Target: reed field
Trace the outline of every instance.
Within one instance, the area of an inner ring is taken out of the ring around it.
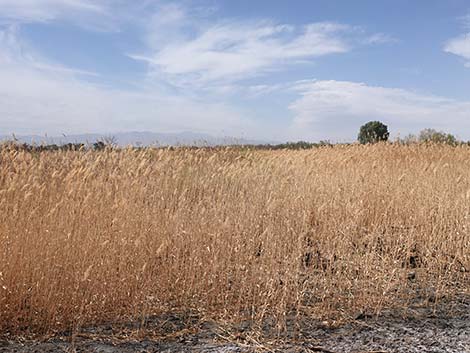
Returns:
[[[470,146],[376,144],[324,147],[301,151],[284,150],[274,151],[238,148],[112,149],[101,151],[59,151],[35,153],[3,147],[0,152],[0,334],[48,333],[102,323],[129,320],[145,321],[145,317],[171,312],[197,312],[201,317],[228,322],[243,320],[258,322],[270,318],[281,330],[288,317],[306,317],[322,320],[346,320],[359,312],[377,314],[386,309],[406,309],[409,303],[425,293],[431,293],[427,305],[459,295],[470,295]]]

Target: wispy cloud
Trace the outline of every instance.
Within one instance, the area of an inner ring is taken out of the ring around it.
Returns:
[[[134,59],[145,59],[156,74],[163,73],[176,81],[181,80],[181,84],[186,84],[185,79],[200,83],[222,81],[230,81],[244,79],[270,71],[278,69],[280,65],[285,65],[289,59],[301,59],[318,57],[329,54],[346,52],[350,49],[348,43],[342,39],[337,34],[346,30],[345,26],[329,23],[313,24],[303,29],[301,33],[294,34],[291,27],[284,25],[274,25],[266,23],[244,24],[229,23],[212,27],[201,33],[198,37],[177,43],[168,44],[151,56],[146,57],[134,55]]]
[[[23,67],[39,71],[43,71],[51,73],[55,73],[75,75],[82,75],[98,77],[98,73],[68,67],[51,61],[37,53],[28,45],[19,39],[20,35],[20,25],[10,25],[1,30],[0,31],[0,65],[12,67]]]
[[[470,32],[467,32],[456,37],[449,39],[445,44],[443,48],[444,51],[458,56],[465,60],[464,67],[470,67]],[[470,30],[470,14],[467,15],[460,18],[462,26],[466,31]]]
[[[147,38],[148,51],[143,53],[132,53],[130,57],[148,63],[150,77],[162,79],[180,87],[215,85],[244,80],[271,72],[284,69],[290,65],[308,62],[323,56],[348,52],[360,44],[374,44],[391,40],[383,34],[368,36],[359,28],[349,25],[331,22],[314,23],[303,26],[276,23],[269,20],[246,21],[220,20],[213,24],[206,23],[203,17],[189,16],[186,8],[176,5],[167,5],[159,9],[149,22]]]
[[[379,44],[394,43],[398,42],[398,39],[388,34],[382,33],[375,33],[365,38],[364,41],[365,44]]]
[[[452,39],[447,42],[444,47],[444,51],[461,57],[466,60],[465,65],[466,67],[470,67],[470,33],[467,33]]]
[[[218,103],[176,95],[154,89],[143,89],[131,91],[115,89],[101,85],[95,85],[82,78],[83,74],[93,74],[44,61],[36,56],[20,39],[18,30],[14,26],[5,31],[0,31],[0,130],[4,133],[12,133],[27,134],[31,133],[68,134],[88,132],[110,133],[119,131],[140,130],[167,132],[187,130],[220,134],[224,131],[229,131],[236,135],[253,130],[255,125],[247,113],[226,103]]]
[[[10,21],[29,22],[46,22],[57,19],[62,16],[66,16],[70,12],[80,12],[103,13],[105,8],[95,1],[85,0],[20,0],[0,0],[0,9],[1,7],[0,17],[3,21],[10,20]]]
[[[381,120],[388,124],[394,133],[400,132],[404,133],[411,132],[427,127],[432,127],[458,133],[462,128],[470,129],[470,102],[454,100],[436,96],[417,93],[408,90],[367,85],[363,83],[344,81],[304,81],[296,84],[292,89],[300,94],[299,98],[294,101],[289,107],[295,116],[291,133],[307,135],[312,138],[319,138],[350,139],[351,131],[355,131],[357,127],[369,120]],[[455,130],[458,125],[459,131]]]
[[[98,1],[90,0],[0,0],[0,24],[6,25],[36,23],[48,23],[56,21],[61,21],[71,23],[84,28],[101,31],[117,31],[120,20],[115,14],[113,10],[115,5],[117,11],[115,12],[120,14],[121,0],[102,0]]]

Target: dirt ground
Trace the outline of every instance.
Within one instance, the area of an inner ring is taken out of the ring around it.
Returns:
[[[380,317],[372,317],[361,313],[352,321],[339,327],[331,327],[319,322],[312,322],[307,319],[301,320],[295,335],[289,332],[281,339],[265,331],[262,339],[254,338],[246,323],[229,330],[210,322],[200,322],[197,317],[189,316],[183,319],[175,314],[147,319],[145,332],[141,331],[136,335],[137,323],[130,323],[118,329],[113,325],[85,328],[75,336],[64,334],[41,341],[33,341],[0,339],[0,353],[23,352],[27,353],[90,352],[115,353],[144,352],[203,352],[207,353],[252,352],[322,352],[326,353],[367,352],[371,353],[400,352],[435,352],[470,353],[470,296],[463,296],[451,301],[427,306],[417,305],[409,310],[405,318],[402,313],[392,312],[384,312]]]

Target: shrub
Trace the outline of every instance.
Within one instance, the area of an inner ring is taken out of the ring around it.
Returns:
[[[100,151],[105,149],[106,148],[106,144],[102,141],[98,141],[93,144],[93,149],[97,151]]]
[[[441,131],[437,131],[433,129],[428,128],[423,130],[419,133],[418,140],[419,142],[430,143],[442,143],[452,145],[456,145],[458,142],[457,138],[453,135],[449,133],[446,133]]]

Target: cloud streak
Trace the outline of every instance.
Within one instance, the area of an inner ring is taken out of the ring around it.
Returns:
[[[470,32],[468,32],[453,38],[449,39],[445,44],[443,48],[444,52],[450,53],[460,57],[465,60],[464,66],[470,68]],[[470,30],[470,14],[461,18],[462,23],[465,30]]]
[[[466,60],[465,65],[466,67],[470,67],[470,33],[468,33],[452,39],[451,39],[446,43],[444,47],[444,51],[461,57]]]
[[[0,25],[23,25],[36,23],[47,24],[54,22],[59,22],[71,24],[89,30],[103,32],[114,32],[118,31],[121,23],[125,17],[124,14],[129,13],[123,9],[124,5],[123,0],[102,0],[98,1],[88,0],[0,0]]]
[[[3,21],[26,22],[47,22],[58,19],[60,17],[67,16],[71,12],[104,13],[104,7],[100,5],[95,1],[85,0],[7,0],[0,0],[0,6],[1,10],[0,17]]]
[[[271,72],[280,71],[300,62],[309,62],[323,56],[345,53],[360,45],[375,44],[390,41],[390,38],[383,34],[365,35],[360,28],[333,22],[322,22],[299,26],[275,23],[269,20],[247,21],[220,20],[215,24],[207,24],[203,18],[188,15],[186,9],[176,5],[168,5],[159,9],[152,18],[148,27],[147,42],[149,49],[147,53],[137,53],[129,54],[130,57],[147,63],[149,68],[149,76],[155,79],[165,80],[178,87],[217,85],[231,83],[261,76]]]

